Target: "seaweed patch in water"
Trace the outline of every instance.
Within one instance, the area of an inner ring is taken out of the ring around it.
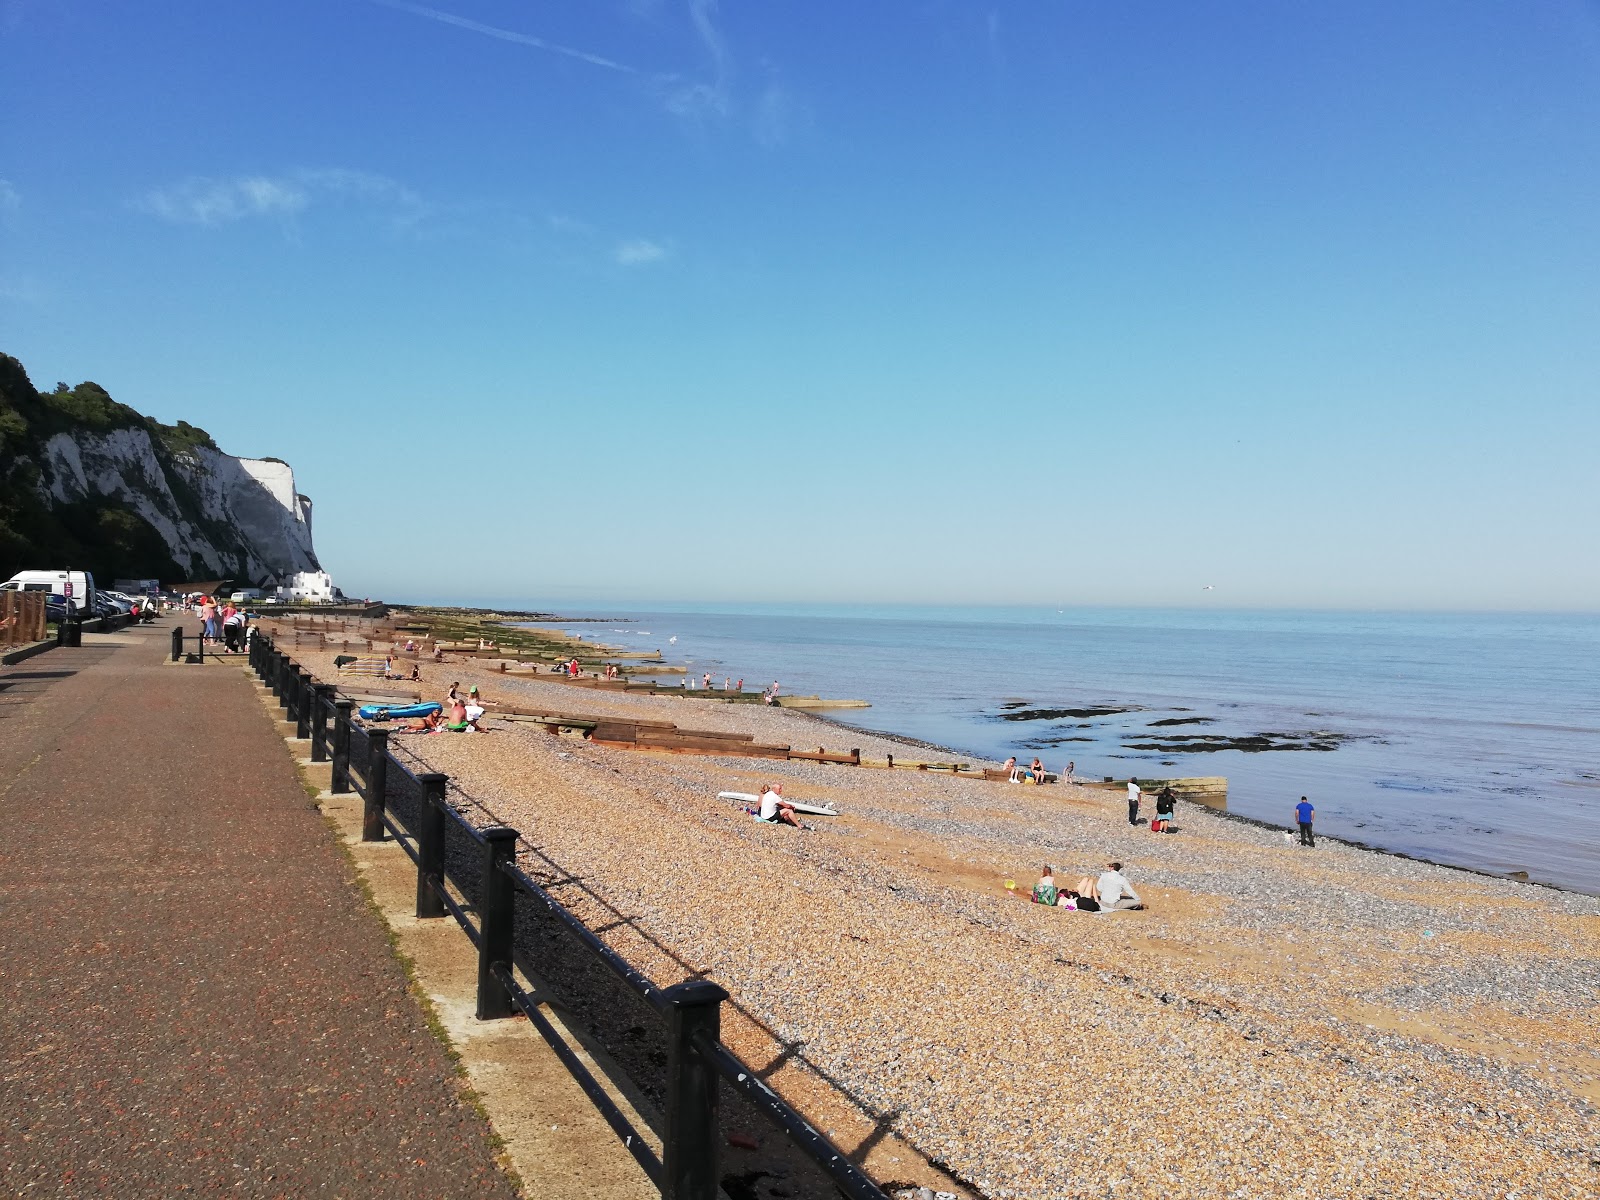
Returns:
[[[1086,718],[1107,716],[1133,712],[1144,711],[1138,706],[1093,706],[1081,708],[1025,708],[1018,710],[999,713],[999,719],[1011,721],[1029,721],[1052,720],[1064,718]]]
[[[1357,736],[1329,731],[1309,731],[1290,733],[1270,732],[1236,736],[1203,734],[1185,734],[1150,738],[1145,741],[1124,743],[1126,749],[1167,753],[1200,753],[1233,750],[1249,753],[1296,750],[1329,752],[1336,750],[1345,742],[1357,740]]]
[[[1149,728],[1164,727],[1206,724],[1215,723],[1216,718],[1206,717],[1191,717],[1187,718],[1170,718],[1149,722]]]
[[[1047,737],[1032,739],[1020,742],[1019,747],[1027,749],[1044,749],[1058,745],[1069,743],[1092,743],[1095,739],[1086,737],[1064,736],[1057,737]]]

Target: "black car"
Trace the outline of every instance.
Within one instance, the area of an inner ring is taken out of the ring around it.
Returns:
[[[69,603],[64,595],[57,593],[48,593],[46,600],[46,616],[47,622],[59,623],[67,619]]]

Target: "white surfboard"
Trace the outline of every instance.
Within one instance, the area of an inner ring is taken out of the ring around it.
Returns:
[[[783,802],[789,805],[797,812],[810,815],[827,816],[836,816],[840,814],[831,806],[822,806],[791,800],[784,798]],[[718,793],[718,798],[749,804],[759,804],[760,795],[754,794],[725,791]]]

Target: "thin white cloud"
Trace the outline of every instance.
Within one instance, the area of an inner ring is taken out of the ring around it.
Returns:
[[[249,218],[275,216],[286,217],[302,211],[310,201],[305,189],[291,182],[258,176],[229,179],[192,178],[172,186],[150,190],[140,199],[140,207],[153,215],[174,223],[214,226]]]
[[[760,145],[771,148],[783,144],[788,138],[796,117],[796,105],[788,90],[775,79],[770,79],[757,100],[750,117],[751,132]]]
[[[21,204],[21,196],[10,180],[0,179],[0,211],[13,211],[19,208]]]
[[[689,0],[689,16],[696,35],[712,64],[714,78],[709,82],[684,82],[679,75],[662,75],[657,77],[665,108],[673,115],[696,121],[712,118],[725,118],[730,115],[733,105],[729,82],[731,61],[726,45],[715,23],[717,0]]]
[[[385,210],[398,224],[411,225],[427,213],[427,206],[416,192],[383,175],[344,168],[297,169],[281,176],[250,175],[223,179],[194,177],[167,187],[152,189],[140,197],[136,205],[148,213],[173,223],[215,226],[257,218],[292,219],[319,202],[360,203]]]
[[[375,4],[504,41],[527,46],[574,59],[596,66],[628,74],[638,74],[634,68],[604,57],[530,35],[490,25],[406,0],[370,0]]]
[[[1001,38],[1001,16],[999,10],[990,10],[986,16],[987,45],[992,64],[998,70],[1003,70],[1007,64]]]
[[[657,262],[667,257],[669,253],[668,248],[658,243],[644,239],[632,239],[618,244],[614,251],[614,258],[617,263],[624,266],[636,266]]]

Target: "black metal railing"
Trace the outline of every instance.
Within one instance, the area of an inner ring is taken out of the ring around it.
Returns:
[[[794,1144],[848,1200],[887,1200],[886,1194],[845,1154],[721,1041],[721,1006],[730,996],[719,984],[696,978],[663,989],[598,936],[547,889],[564,881],[543,884],[517,864],[518,831],[500,824],[481,826],[451,800],[447,775],[413,771],[392,752],[386,730],[354,726],[351,700],[334,698],[332,685],[318,684],[259,630],[250,645],[250,665],[274,694],[301,736],[310,736],[313,762],[331,741],[333,794],[360,793],[363,803],[362,840],[379,841],[391,835],[416,865],[416,916],[421,919],[453,917],[479,952],[476,1015],[481,1020],[505,1019],[520,1011],[543,1037],[666,1200],[716,1200],[720,1184],[720,1117],[722,1085],[729,1086]],[[519,960],[519,899],[529,917],[537,916],[565,933],[582,958],[605,969],[660,1020],[666,1039],[660,1156],[542,1010],[540,1002],[517,977],[539,975],[538,964]],[[388,800],[402,791],[414,797],[407,824]]]

